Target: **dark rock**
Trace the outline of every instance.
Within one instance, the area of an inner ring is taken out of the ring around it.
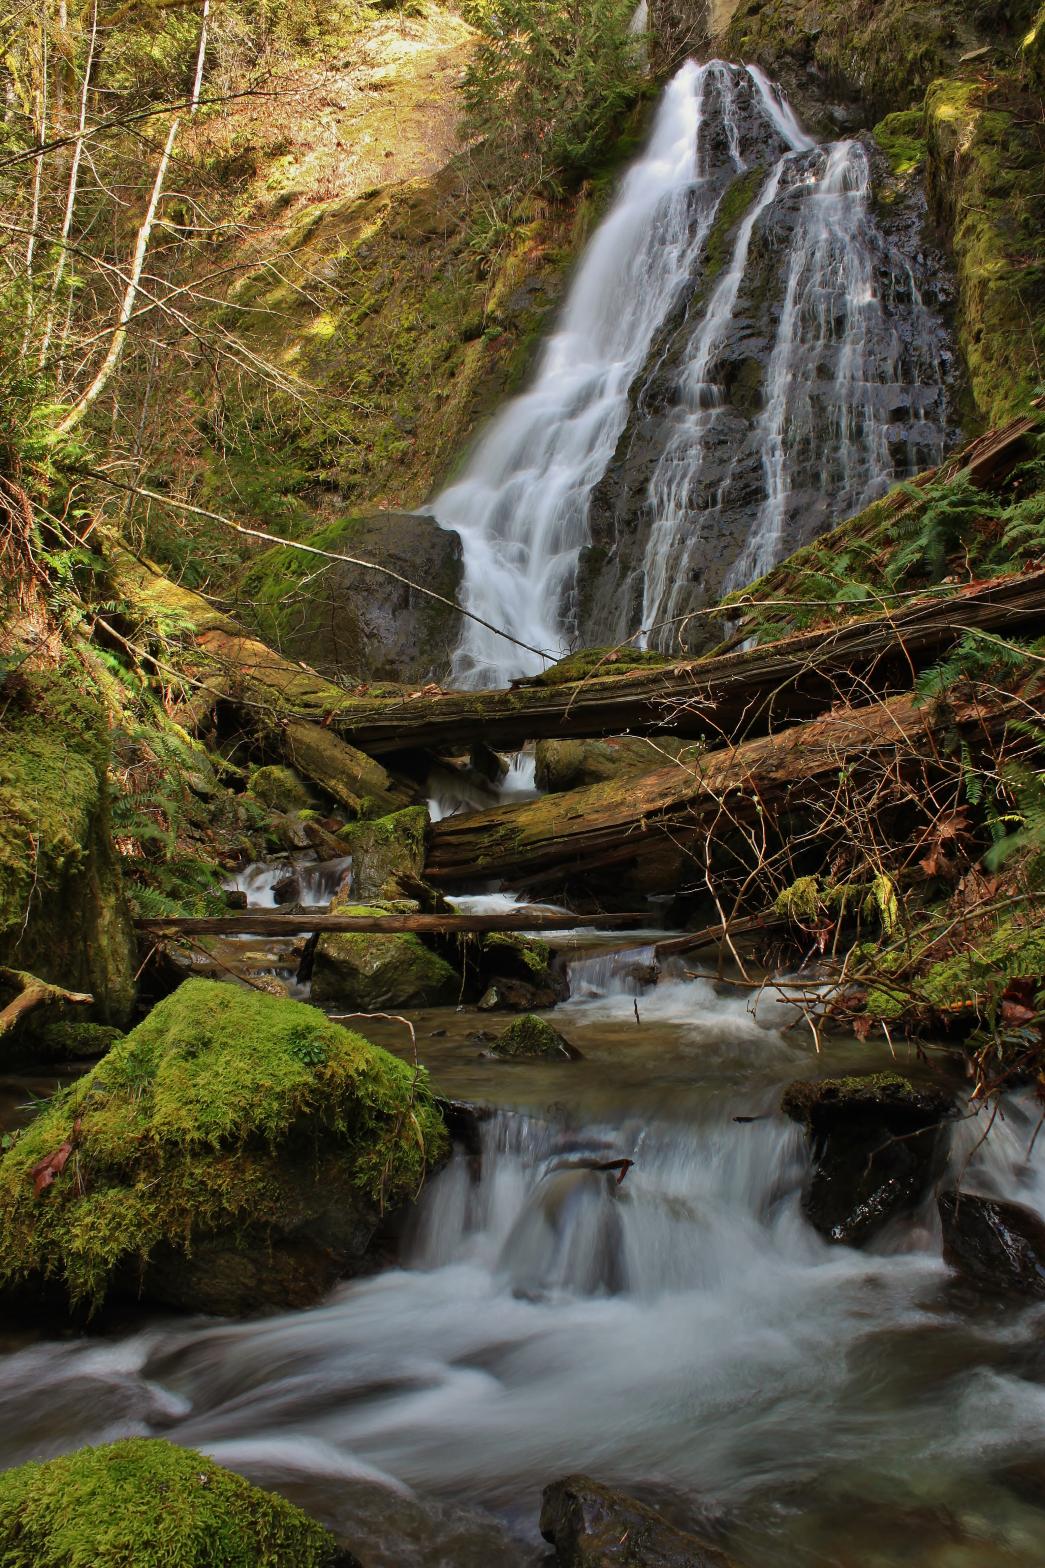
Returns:
[[[505,1058],[533,1058],[559,1060],[580,1058],[581,1053],[574,1047],[547,1021],[532,1014],[525,1014],[510,1023],[495,1039],[491,1048],[494,1055]]]
[[[496,932],[483,935],[478,942],[478,980],[483,993],[478,1004],[483,1010],[512,1010],[529,1012],[553,1007],[568,996],[568,982],[565,975],[552,967],[552,950],[542,941],[513,932]]]
[[[460,536],[441,528],[432,516],[388,512],[347,519],[322,531],[320,547],[389,568],[399,578],[336,560],[318,574],[310,564],[306,576],[282,549],[266,553],[254,568],[248,586],[254,597],[257,623],[263,636],[276,638],[283,652],[308,663],[324,675],[358,680],[423,681],[445,679],[459,632],[459,613],[453,608],[463,575]],[[448,605],[397,579],[403,578],[441,595]]]
[[[385,901],[414,896],[411,890],[421,880],[429,820],[425,806],[413,806],[374,821],[365,821],[355,825],[344,837],[352,856],[351,894],[357,903],[372,900]]]
[[[916,1090],[902,1074],[884,1073],[868,1076],[793,1083],[784,1091],[782,1111],[805,1127],[813,1149],[814,1169],[803,1194],[802,1207],[809,1221],[827,1240],[852,1245],[864,1244],[895,1215],[915,1209],[941,1171],[945,1149],[944,1122],[954,1113],[951,1098],[937,1090]]]
[[[456,971],[412,933],[325,932],[319,936],[312,959],[312,1002],[330,1012],[372,1012],[451,1004],[459,999],[462,981]],[[330,910],[344,914],[380,915],[394,912],[394,906],[353,903],[351,896],[334,898]]]
[[[558,1568],[692,1568],[730,1568],[730,1559],[719,1550],[671,1524],[651,1507],[582,1474],[573,1474],[548,1485],[543,1491],[540,1521],[541,1536],[555,1547]]]
[[[1045,1223],[1035,1211],[1017,1203],[966,1193],[947,1193],[940,1196],[938,1206],[943,1227],[944,1259],[951,1267],[980,1288],[993,1293],[1045,1299]]]

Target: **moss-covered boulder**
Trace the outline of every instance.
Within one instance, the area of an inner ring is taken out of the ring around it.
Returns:
[[[346,560],[331,561],[317,574],[315,558],[278,548],[264,555],[251,571],[248,586],[262,636],[324,674],[361,680],[422,681],[446,678],[459,634],[460,615],[454,607],[463,574],[460,536],[441,528],[433,517],[405,512],[387,512],[342,520],[324,527],[307,541],[318,548],[389,568],[380,573]],[[421,585],[440,597],[436,598],[407,585]]]
[[[481,996],[480,1005],[485,1009],[531,1010],[552,1007],[568,995],[568,984],[565,974],[553,968],[553,952],[545,942],[515,932],[492,932],[480,937],[478,943],[478,967]]]
[[[315,948],[312,976],[312,1001],[327,1011],[370,1012],[453,1004],[459,1000],[462,980],[455,970],[412,933],[382,934],[351,932],[322,934]],[[381,915],[391,912],[387,906],[360,904],[336,900],[331,909],[346,915]]]
[[[414,806],[375,820],[354,825],[344,836],[347,847],[353,858],[352,873],[352,891],[357,901],[392,901],[405,897],[414,897],[422,878],[429,818],[426,806]]]
[[[888,1072],[864,1076],[794,1082],[783,1092],[782,1111],[806,1128],[814,1163],[802,1197],[803,1210],[812,1225],[829,1241],[859,1246],[869,1240],[893,1217],[917,1208],[942,1170],[946,1148],[946,1124],[954,1109],[951,1098],[938,1089],[918,1089],[902,1074]]]
[[[6,1568],[210,1568],[359,1568],[352,1554],[340,1548],[329,1532],[292,1504],[251,1484],[199,1453],[156,1438],[133,1438],[8,1470],[0,1476],[0,1560]]]
[[[249,786],[250,794],[265,806],[278,813],[290,813],[308,810],[315,807],[315,799],[304,782],[296,771],[286,766],[267,765],[256,769],[250,774]]]
[[[505,1059],[520,1059],[571,1060],[580,1058],[581,1053],[574,1047],[546,1020],[533,1014],[524,1014],[514,1020],[499,1034],[490,1047],[492,1054]]]
[[[105,1022],[121,1023],[127,1015],[134,997],[135,945],[110,828],[107,771],[110,759],[110,731],[103,706],[89,691],[82,670],[71,662],[58,668],[6,674],[0,706],[0,966],[31,972],[42,980],[95,997],[94,1015]]]
[[[45,1061],[75,1061],[102,1056],[118,1041],[124,1037],[123,1031],[111,1026],[70,1018],[46,1023],[33,1033],[32,1046],[35,1059]]]
[[[93,1308],[112,1294],[135,1293],[177,1307],[230,1314],[313,1303],[338,1278],[358,1269],[382,1211],[414,1196],[445,1147],[445,1132],[422,1075],[304,1004],[211,981],[189,980],[163,1002],[84,1077],[52,1101],[0,1160],[0,1284],[30,1300],[47,1293]]]

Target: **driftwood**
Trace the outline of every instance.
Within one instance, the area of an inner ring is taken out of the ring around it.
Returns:
[[[79,1006],[91,1005],[95,999],[89,994],[72,992],[60,987],[43,981],[29,972],[0,967],[0,988],[16,990],[15,996],[0,1012],[0,1036],[12,1032],[28,1014],[42,1006],[60,1003]]]
[[[716,824],[724,807],[739,821],[778,810],[796,786],[802,791],[838,775],[840,770],[935,754],[934,730],[943,727],[939,715],[909,694],[863,707],[835,709],[815,720],[619,781],[609,781],[462,818],[446,818],[432,826],[424,874],[428,881],[455,886],[503,878],[518,886],[552,885],[614,866],[619,874],[666,841],[683,845]],[[1001,733],[1006,717],[1020,708],[1018,699],[991,707],[969,704],[948,711],[947,725],[975,733]]]
[[[518,683],[509,691],[419,693],[391,699],[351,699],[330,718],[331,727],[368,753],[381,754],[408,748],[453,748],[480,736],[487,745],[511,748],[537,738],[573,738],[662,731],[685,737],[740,737],[762,734],[773,724],[809,719],[840,698],[858,701],[865,691],[878,695],[909,690],[915,673],[933,662],[968,630],[1024,636],[1045,624],[1045,568],[981,582],[910,602],[886,613],[796,634],[771,644],[714,657],[616,673],[612,662],[582,681]]]
[[[134,920],[135,930],[150,934],[220,934],[285,936],[308,932],[350,932],[380,934],[414,933],[431,934],[569,930],[578,927],[642,924],[649,916],[641,913],[582,915],[552,913],[536,909],[500,914],[395,914],[379,916],[328,914],[275,914],[264,910],[247,914],[211,917],[165,917]]]

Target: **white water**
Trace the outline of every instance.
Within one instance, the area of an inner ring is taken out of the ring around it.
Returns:
[[[720,552],[739,515],[750,519],[749,537],[732,540],[731,584],[751,579],[792,547],[791,526],[808,526],[813,495],[821,525],[849,514],[905,474],[940,458],[944,439],[939,417],[941,372],[933,327],[907,263],[890,256],[870,213],[868,156],[857,141],[816,148],[779,92],[757,68],[687,62],[665,90],[646,153],[625,177],[613,206],[587,248],[530,390],[509,403],[479,442],[461,479],[435,500],[433,511],[464,543],[466,608],[529,646],[525,649],[468,620],[455,657],[453,678],[462,685],[504,684],[564,652],[575,629],[574,585],[593,490],[606,473],[643,382],[662,327],[699,295],[706,243],[731,179],[754,167],[766,170],[762,187],[733,239],[732,252],[708,299],[694,308],[690,339],[648,495],[649,534],[643,567],[642,642],[668,647],[691,580]],[[767,344],[763,403],[750,435],[762,491],[751,519],[751,478],[743,464],[711,483],[704,474],[712,441],[721,449],[729,399],[716,378],[724,343],[743,324],[753,245],[773,249],[778,225],[786,225],[775,340]]]
[[[646,359],[655,334],[691,278],[713,216],[713,207],[692,214],[691,194],[701,176],[700,135],[705,91],[720,69],[686,63],[666,89],[646,153],[625,177],[617,200],[589,244],[572,285],[559,327],[545,348],[533,387],[506,407],[481,440],[461,480],[438,497],[432,508],[441,525],[461,533],[465,555],[464,605],[541,652],[527,652],[468,620],[453,664],[456,682],[474,686],[535,672],[563,650],[568,598],[586,531],[588,497],[604,472],[628,416],[628,391]]]

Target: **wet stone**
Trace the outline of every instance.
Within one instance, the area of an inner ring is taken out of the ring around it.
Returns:
[[[675,1527],[651,1507],[582,1474],[573,1474],[544,1487],[539,1527],[544,1538],[555,1547],[557,1568],[660,1568],[732,1568],[731,1561],[722,1551]]]
[[[803,1212],[815,1229],[829,1241],[858,1246],[870,1240],[892,1217],[915,1210],[941,1172],[946,1148],[945,1122],[954,1112],[950,1097],[936,1089],[919,1091],[901,1074],[883,1073],[875,1075],[793,1083],[783,1092],[782,1111],[804,1126],[812,1147],[814,1166],[802,1197]]]
[[[972,1194],[947,1193],[940,1196],[938,1206],[943,1227],[944,1261],[970,1282],[991,1294],[1016,1295],[1045,1300],[1045,1223],[1037,1213],[1021,1204]]]

